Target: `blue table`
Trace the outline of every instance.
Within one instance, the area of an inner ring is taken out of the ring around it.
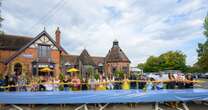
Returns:
[[[207,101],[208,99],[208,89],[183,89],[181,90],[159,90],[145,91],[145,92],[141,90],[116,90],[96,91],[79,91],[75,92],[71,91],[63,91],[37,92],[0,92],[0,104],[80,104],[101,103],[134,103],[153,102],[157,102],[178,101]]]

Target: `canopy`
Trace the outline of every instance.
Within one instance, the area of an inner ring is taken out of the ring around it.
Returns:
[[[79,70],[75,68],[71,68],[66,71],[68,72],[78,72]]]
[[[39,71],[44,72],[49,72],[53,71],[53,70],[47,67],[45,67]]]

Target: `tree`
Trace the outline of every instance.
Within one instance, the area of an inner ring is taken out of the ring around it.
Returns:
[[[158,57],[150,56],[147,60],[145,64],[143,69],[144,69],[145,72],[156,72],[160,70],[159,59]]]
[[[186,55],[184,54],[180,51],[170,51],[168,52],[163,54],[159,56],[160,62],[160,66],[162,70],[178,70],[185,71],[186,69]]]
[[[145,63],[141,64],[140,64],[137,66],[145,71],[143,72],[156,72],[166,70],[178,70],[185,71],[186,69],[186,55],[185,55],[180,51],[171,51],[164,53],[159,56],[160,57],[150,56]]]
[[[208,72],[208,16],[206,16],[204,22],[204,34],[206,38],[206,40],[204,43],[200,43],[199,42],[197,51],[198,55],[198,60],[196,64],[200,69],[202,72]]]

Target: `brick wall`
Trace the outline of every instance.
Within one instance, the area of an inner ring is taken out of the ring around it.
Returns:
[[[36,58],[37,60],[37,49],[35,48],[29,48],[27,49],[14,59],[7,65],[8,69],[7,67],[7,71],[9,74],[14,73],[14,64],[19,63],[22,65],[22,71],[23,69],[22,73],[27,75],[30,76],[32,75],[32,63]],[[59,69],[60,65],[59,66],[60,62],[60,54],[58,50],[52,50],[51,53],[51,57],[56,64],[55,66],[55,70],[54,71],[55,75],[59,75],[60,71],[60,67]],[[33,57],[25,57],[22,55],[30,55]]]

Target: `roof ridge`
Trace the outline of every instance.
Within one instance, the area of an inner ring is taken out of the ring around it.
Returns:
[[[28,38],[29,38],[33,39],[34,37],[29,36],[19,35],[7,34],[3,34],[0,36],[4,36],[15,37]]]

